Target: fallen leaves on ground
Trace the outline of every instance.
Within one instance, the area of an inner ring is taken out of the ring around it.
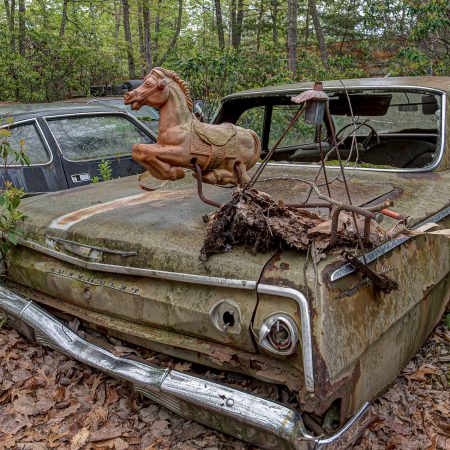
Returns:
[[[386,450],[445,450],[450,449],[450,393],[449,388],[450,374],[449,370],[450,356],[449,342],[450,334],[450,329],[444,325],[444,319],[416,356],[411,360],[390,388],[378,397],[373,406],[376,418],[370,427],[366,430],[360,443],[355,449]]]
[[[124,450],[131,449],[154,450],[173,449],[177,450],[198,449],[212,450],[231,449],[255,449],[252,446],[182,418],[132,391],[130,387],[57,352],[29,342],[11,328],[0,328],[0,449],[39,450],[55,449],[70,450]],[[374,402],[375,419],[355,448],[375,450],[429,450],[448,449],[450,445],[450,394],[448,388],[448,374],[450,330],[442,322],[417,355],[407,366],[391,387]],[[205,369],[205,377],[292,405],[295,401],[286,389],[260,382],[241,375]],[[113,338],[108,338],[107,345],[118,354],[135,355],[161,365],[183,371],[191,371],[191,363],[184,362],[137,347],[131,347]],[[84,337],[98,340],[101,336],[78,330]]]

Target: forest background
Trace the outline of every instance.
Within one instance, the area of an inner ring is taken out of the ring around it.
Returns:
[[[0,6],[0,78],[2,82],[0,100],[32,102],[50,101],[89,94],[90,85],[107,86],[143,76],[153,67],[163,65],[178,72],[190,84],[192,96],[215,105],[222,96],[242,89],[295,81],[389,75],[450,75],[450,2],[444,0],[197,0],[3,0]]]

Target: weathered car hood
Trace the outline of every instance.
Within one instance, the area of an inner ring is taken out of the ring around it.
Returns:
[[[231,278],[257,280],[272,253],[253,255],[241,248],[234,248],[232,252],[211,258],[207,263],[199,262],[199,256],[207,226],[202,217],[212,212],[214,208],[201,202],[197,194],[195,182],[188,174],[184,180],[168,184],[157,190],[149,192],[140,190],[136,177],[131,177],[26,199],[21,206],[22,211],[28,216],[22,227],[28,237],[34,241],[45,243],[45,238],[54,237],[125,252],[136,252],[131,256],[123,257],[121,264],[169,271],[209,275]],[[450,176],[448,172],[432,173],[401,174],[363,171],[348,171],[348,176],[353,204],[362,205],[378,199],[395,198],[394,210],[402,215],[423,219],[446,206],[449,201],[448,184]],[[302,202],[310,189],[297,178],[312,178],[318,169],[281,166],[273,166],[267,168],[256,187],[288,202]],[[222,202],[227,200],[230,190],[222,187],[205,186],[205,196]],[[332,196],[346,202],[343,184],[337,180],[333,185]],[[318,201],[313,195],[309,201]]]

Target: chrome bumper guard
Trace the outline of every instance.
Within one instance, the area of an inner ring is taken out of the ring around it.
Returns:
[[[131,383],[136,391],[182,416],[243,440],[265,449],[290,449],[301,450],[324,449],[343,449],[351,447],[370,421],[370,406],[366,403],[349,422],[336,434],[327,438],[318,438],[309,434],[304,425],[301,415],[288,407],[233,388],[174,370],[162,368],[123,357],[119,357],[106,350],[83,339],[38,305],[0,285],[0,308],[8,314],[24,322],[33,329],[36,341],[81,362],[121,380]]]

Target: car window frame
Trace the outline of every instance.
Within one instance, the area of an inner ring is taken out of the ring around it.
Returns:
[[[64,161],[71,163],[94,162],[94,161],[111,160],[117,159],[117,156],[111,156],[100,158],[95,158],[76,160],[72,160],[66,157],[62,151],[58,141],[51,128],[49,123],[53,120],[75,117],[96,116],[118,116],[123,118],[135,125],[151,138],[156,144],[157,138],[153,132],[149,129],[133,116],[124,111],[96,111],[94,112],[68,113],[57,115],[42,116],[57,148],[60,156]],[[131,151],[129,154],[123,155],[120,157],[131,157]]]
[[[419,173],[430,172],[438,168],[442,162],[444,158],[446,143],[447,91],[437,88],[418,85],[413,86],[400,84],[396,86],[392,85],[386,86],[381,85],[377,86],[364,84],[356,86],[348,85],[324,86],[324,92],[348,92],[362,90],[399,91],[403,90],[407,92],[421,92],[428,93],[439,96],[441,100],[441,112],[438,133],[438,141],[436,144],[436,151],[438,155],[430,166],[418,168],[384,168],[360,167],[352,165],[344,167],[345,170],[353,170],[377,172],[406,173]],[[214,116],[213,123],[222,115],[222,111],[224,104],[242,101],[249,101],[255,98],[264,99],[266,108],[278,99],[296,96],[300,93],[311,89],[306,87],[304,88],[280,89],[275,89],[271,90],[266,93],[250,94],[244,94],[226,98]],[[288,167],[311,168],[321,168],[320,164],[316,163],[311,164],[290,162],[269,162],[268,164],[273,166]],[[263,140],[268,138],[268,131],[265,126],[263,129]],[[340,170],[339,166],[333,166],[329,165],[326,170]],[[326,123],[327,129],[330,124]]]
[[[13,168],[40,167],[44,167],[48,166],[52,164],[54,160],[54,155],[51,147],[44,133],[40,124],[36,117],[34,118],[25,119],[14,121],[10,124],[5,124],[0,126],[0,129],[7,128],[13,128],[17,126],[29,124],[33,124],[37,132],[43,143],[45,150],[50,159],[45,163],[30,163],[29,165],[15,164],[11,164],[6,168]]]

